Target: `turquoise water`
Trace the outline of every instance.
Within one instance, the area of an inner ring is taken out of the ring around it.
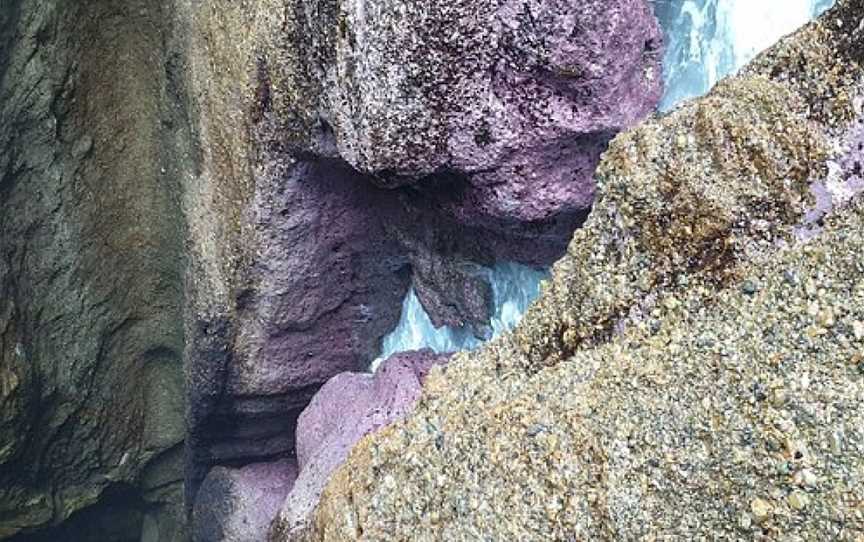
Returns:
[[[395,353],[426,348],[442,353],[473,349],[481,345],[482,341],[473,336],[470,330],[447,327],[435,328],[412,288],[404,300],[402,314],[396,329],[384,338],[382,352],[378,359],[373,362],[373,370],[385,359]],[[511,262],[504,262],[483,271],[492,287],[493,293],[494,312],[490,324],[493,337],[515,326],[530,304],[539,294],[540,281],[548,276],[548,272]]]

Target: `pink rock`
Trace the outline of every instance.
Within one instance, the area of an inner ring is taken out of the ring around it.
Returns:
[[[311,40],[311,46],[295,55],[299,62],[285,70],[292,93],[287,108],[316,103],[336,137],[335,146],[319,144],[315,126],[308,131],[306,145],[316,150],[331,149],[358,170],[373,175],[381,185],[436,184],[440,173],[462,173],[467,183],[451,212],[461,220],[475,224],[501,219],[535,222],[575,208],[587,209],[593,200],[593,171],[609,138],[652,112],[662,95],[662,32],[647,0],[433,0],[416,9],[407,0],[344,3],[338,12],[319,8],[311,18],[306,8],[288,42],[311,35],[327,35],[332,39]],[[314,94],[297,101],[295,89],[308,89]]]
[[[375,374],[361,373],[341,373],[326,383],[301,415],[297,427],[297,456],[300,473],[280,512],[280,523],[291,531],[302,528],[313,510],[331,474],[348,456],[353,446],[364,436],[406,416],[421,395],[422,383],[432,366],[445,363],[448,356],[426,350],[399,354],[387,359]]]
[[[199,489],[192,517],[193,537],[194,542],[260,542],[266,540],[270,524],[276,515],[286,496],[291,489],[297,476],[297,465],[289,459],[276,462],[252,464],[239,469],[218,466],[212,469]]]

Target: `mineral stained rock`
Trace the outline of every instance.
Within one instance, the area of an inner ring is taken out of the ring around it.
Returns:
[[[864,1],[842,0],[825,15],[759,57],[739,75],[722,83],[710,94],[616,137],[598,170],[599,196],[593,211],[520,327],[475,353],[455,355],[445,370],[432,369],[417,407],[408,418],[362,440],[328,482],[310,528],[289,538],[275,528],[272,540],[457,540],[483,537],[499,540],[629,540],[659,538],[759,538],[860,541],[864,538],[864,408],[864,273],[859,256],[864,249],[864,204],[842,190],[831,190],[834,210],[823,218],[822,230],[806,243],[796,233],[816,205],[811,186],[852,186],[864,159],[856,136],[864,102]]]
[[[161,541],[183,541],[182,479],[183,401],[182,249],[183,223],[178,203],[180,172],[191,166],[189,124],[179,85],[184,67],[168,12],[152,2],[36,2],[11,0],[0,6],[0,539],[41,540],[33,532],[42,528],[46,539],[86,541],[116,540],[146,531]]]
[[[335,132],[337,153],[358,170],[375,175],[385,185],[434,182],[435,174],[444,171],[465,174],[464,196],[450,206],[451,215],[469,224],[500,220],[535,222],[575,208],[587,209],[593,200],[592,172],[609,138],[651,112],[660,98],[662,34],[648,2],[641,0],[598,1],[594,0],[453,0],[428,2],[421,9],[407,0],[347,1],[336,6],[324,1],[288,3],[287,59],[274,79],[274,106],[293,123],[296,144],[320,150],[317,138],[322,122]]]
[[[331,474],[347,457],[352,447],[364,436],[403,418],[409,413],[420,396],[422,383],[433,366],[445,364],[448,356],[426,350],[398,354],[385,361],[374,375],[367,373],[343,373],[334,377],[324,385],[300,417],[297,429],[297,456],[300,474],[277,519],[278,529],[287,532],[300,532],[305,529],[319,497]]]
[[[420,11],[411,3],[277,0],[191,2],[8,0],[0,12],[0,538],[102,540],[129,537],[149,542],[182,540],[181,479],[186,472],[186,505],[191,512],[198,488],[215,467],[202,504],[242,465],[270,464],[293,453],[296,419],[319,387],[340,371],[366,369],[382,336],[394,326],[410,281],[436,323],[464,326],[484,336],[491,295],[476,266],[502,259],[545,265],[559,257],[594,197],[590,174],[611,136],[650,112],[659,97],[659,31],[645,0],[427,2]]]

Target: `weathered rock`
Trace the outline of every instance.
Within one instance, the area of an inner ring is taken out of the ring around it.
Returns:
[[[271,522],[294,483],[297,476],[297,466],[293,460],[284,460],[276,462],[249,465],[239,469],[216,467],[211,470],[200,489],[193,514],[193,541],[198,542],[260,542],[266,539]]]
[[[527,3],[432,2],[425,19],[412,7],[396,22],[399,4],[385,0],[363,4],[260,1],[189,6],[192,85],[200,112],[201,168],[187,184],[186,205],[191,240],[187,301],[189,417],[189,501],[211,465],[273,458],[291,451],[294,418],[319,386],[338,372],[363,370],[375,356],[382,337],[394,326],[410,280],[436,323],[461,326],[487,336],[491,291],[475,265],[502,259],[548,264],[560,256],[594,195],[590,174],[602,148],[616,131],[648,113],[659,98],[659,31],[647,3],[640,0],[570,4],[548,2],[536,7],[541,25],[531,31]],[[541,172],[548,183],[526,184],[531,174],[519,171],[554,157],[563,170]],[[418,185],[386,190],[394,176],[430,176]],[[419,61],[435,61],[410,84],[403,76]],[[349,52],[350,35],[363,35],[362,54]],[[440,133],[427,130],[430,118],[453,124]],[[488,124],[488,142],[477,143],[473,129]],[[378,77],[390,69],[403,79],[393,86]],[[392,90],[409,90],[407,110]],[[428,56],[429,48],[443,52],[453,46],[447,57]],[[451,15],[471,12],[453,28]],[[357,62],[364,66],[354,74],[342,69]],[[471,110],[460,112],[450,109],[457,102]],[[454,152],[438,148],[451,139]]]
[[[56,526],[32,537],[109,540],[126,536],[147,541],[183,539],[180,500],[183,383],[179,357],[185,355],[187,505],[211,467],[273,461],[292,451],[296,418],[320,385],[339,371],[364,369],[376,354],[380,338],[394,325],[411,277],[436,322],[467,326],[482,336],[489,309],[489,287],[475,274],[475,264],[502,258],[546,264],[559,255],[592,196],[588,172],[611,134],[650,110],[658,94],[656,24],[642,0],[575,6],[559,2],[503,3],[433,2],[425,20],[411,7],[402,26],[386,15],[401,5],[385,0],[365,6],[383,15],[365,19],[362,6],[273,0],[192,2],[10,0],[0,8],[0,440],[0,538]],[[380,103],[364,91],[364,78],[378,89],[410,91],[407,109],[391,93]],[[356,54],[348,51],[339,20],[350,22],[352,36],[374,31]],[[393,175],[427,178],[415,189],[385,190]],[[411,64],[432,59],[427,73],[410,82]],[[550,183],[528,183],[518,168],[532,168]],[[378,75],[397,67],[401,84],[391,87]],[[360,63],[363,70],[328,81],[340,68]],[[334,102],[350,94],[364,106],[356,110]],[[462,18],[454,35],[449,16],[470,11],[474,19]],[[447,121],[442,132],[425,129],[435,118]],[[541,171],[550,157],[560,159],[561,169]],[[323,76],[305,71],[320,64]]]
[[[291,123],[292,143],[319,152],[336,152],[358,170],[373,174],[383,185],[434,181],[435,174],[445,171],[465,175],[464,194],[447,211],[465,224],[488,224],[499,220],[533,222],[589,207],[593,199],[592,174],[602,151],[613,134],[650,113],[660,98],[662,83],[660,60],[662,36],[649,4],[641,0],[617,0],[613,2],[544,0],[434,1],[419,9],[404,0],[338,3],[292,2],[287,9],[286,57],[275,79],[274,105]],[[336,148],[318,143],[322,122],[331,127],[336,135]]]
[[[182,541],[182,462],[176,462],[183,440],[182,321],[182,220],[178,202],[180,173],[191,167],[189,124],[183,102],[181,44],[175,35],[170,4],[139,1],[64,2],[11,0],[0,6],[0,540],[17,534],[17,540],[63,539],[81,541],[139,538],[145,523],[161,532],[163,541]]]
[[[405,417],[411,410],[420,396],[422,383],[433,366],[444,364],[448,357],[426,350],[395,355],[384,362],[375,374],[361,373],[343,373],[334,377],[324,385],[300,417],[297,430],[297,456],[300,472],[296,483],[284,503],[275,524],[278,531],[286,533],[297,533],[305,529],[320,495],[333,471],[346,459],[352,447],[364,436]]]
[[[803,244],[796,232],[816,203],[809,186],[827,180],[830,163],[861,163],[853,123],[864,117],[864,45],[862,0],[844,0],[815,23],[782,42],[707,96],[617,137],[599,168],[600,192],[592,214],[520,327],[473,354],[457,354],[444,372],[429,374],[421,401],[409,417],[361,441],[328,482],[311,528],[297,538],[312,540],[422,540],[485,537],[504,540],[637,539],[673,536],[684,539],[768,536],[859,541],[864,533],[859,503],[864,499],[864,384],[860,344],[853,329],[864,313],[864,276],[859,255],[864,249],[864,206],[859,198],[833,210],[819,235]],[[833,172],[849,186],[855,166]],[[817,481],[818,489],[803,489],[805,478]]]
[[[380,215],[386,215],[390,204],[384,192],[374,187],[345,165],[328,161],[294,163],[257,178],[253,223],[258,231],[259,256],[248,271],[252,284],[241,310],[255,317],[242,320],[238,344],[247,351],[245,357],[235,360],[229,371],[228,392],[237,395],[262,395],[282,393],[325,381],[334,374],[363,368],[376,354],[381,337],[393,327],[398,319],[400,303],[408,287],[407,261],[396,242],[386,235]]]

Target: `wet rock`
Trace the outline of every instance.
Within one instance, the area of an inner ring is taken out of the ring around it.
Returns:
[[[325,382],[333,375],[345,371],[362,370],[377,353],[379,339],[396,325],[402,300],[408,288],[407,260],[398,244],[386,234],[382,218],[393,204],[384,191],[377,189],[342,163],[325,161],[276,164],[266,175],[259,176],[253,208],[259,257],[248,271],[252,278],[249,299],[244,301],[243,312],[253,317],[240,321],[240,340],[244,353],[230,368],[228,382],[229,393],[240,396],[277,394]]]
[[[305,540],[438,538],[459,539],[481,533],[488,538],[514,540],[683,538],[740,538],[742,530],[787,534],[803,539],[857,540],[864,528],[858,504],[864,497],[864,435],[863,382],[847,361],[858,356],[859,345],[827,333],[806,333],[814,321],[807,308],[814,302],[837,318],[864,311],[860,254],[864,249],[864,202],[854,197],[832,211],[818,235],[803,241],[796,233],[814,202],[809,188],[830,174],[828,165],[850,151],[842,145],[862,115],[860,27],[864,6],[860,0],[843,0],[821,19],[783,41],[708,95],[616,137],[600,164],[601,191],[585,227],[576,232],[565,257],[554,266],[552,278],[518,328],[473,353],[456,354],[444,374],[432,373],[424,385],[423,398],[410,416],[361,441],[326,485]],[[783,478],[791,487],[794,470],[820,467],[819,492],[778,487],[777,460],[788,462]],[[789,391],[781,406],[755,399],[752,383]],[[632,307],[645,307],[650,300],[658,327],[627,319]],[[447,436],[444,453],[437,451],[434,435],[424,439],[430,426]],[[745,278],[759,285],[757,296],[743,297],[740,287]],[[526,439],[526,432],[540,423],[554,429]],[[673,144],[681,132],[691,136],[683,147]],[[709,339],[715,348],[698,347],[696,337]],[[786,270],[801,278],[798,284],[783,279]]]

